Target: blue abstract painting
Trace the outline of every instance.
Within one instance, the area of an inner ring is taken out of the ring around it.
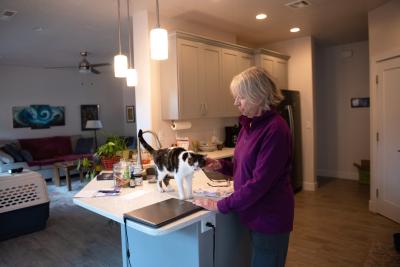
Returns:
[[[31,105],[28,107],[12,107],[13,125],[14,128],[21,128],[30,127],[33,129],[39,129],[48,128],[52,126],[60,126],[65,125],[65,108],[61,106],[39,105]]]

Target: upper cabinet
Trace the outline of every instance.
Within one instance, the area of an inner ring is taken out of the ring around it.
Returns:
[[[238,109],[233,105],[234,100],[230,92],[230,84],[233,77],[249,67],[254,66],[254,57],[252,49],[240,46],[217,41],[194,35],[180,32],[176,32],[169,36],[169,58],[161,63],[160,80],[162,111],[162,119],[167,120],[178,120],[200,118],[232,117],[240,115]],[[281,68],[275,67],[276,73],[282,73],[279,75],[287,77],[286,71],[287,67]]]
[[[272,77],[276,83],[277,87],[280,89],[288,89],[288,59],[291,57],[276,52],[264,49],[260,49],[256,51],[255,60],[255,65],[262,67],[269,72]]]

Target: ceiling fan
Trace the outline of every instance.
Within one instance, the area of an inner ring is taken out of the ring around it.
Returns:
[[[102,63],[92,64],[87,60],[88,52],[86,51],[82,51],[84,52],[80,52],[81,57],[82,57],[80,62],[78,66],[72,66],[52,67],[46,67],[46,69],[59,69],[72,68],[76,68],[78,67],[79,72],[82,73],[89,73],[100,74],[100,71],[97,70],[96,67],[99,67],[111,65],[110,63]]]

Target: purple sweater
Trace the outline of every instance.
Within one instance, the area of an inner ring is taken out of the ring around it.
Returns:
[[[240,117],[241,128],[235,149],[233,162],[221,160],[222,168],[220,172],[234,177],[234,192],[229,196],[217,202],[220,213],[237,212],[242,223],[251,230],[267,234],[290,232],[293,228],[294,208],[294,198],[290,180],[291,160],[292,154],[291,149],[292,143],[290,130],[281,116],[274,109],[264,112],[262,116],[251,119],[244,116]]]

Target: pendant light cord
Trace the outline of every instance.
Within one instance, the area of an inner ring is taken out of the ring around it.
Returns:
[[[121,29],[120,24],[120,0],[117,0],[118,6],[118,32],[119,48],[119,53],[121,56],[121,32],[120,27]]]
[[[129,68],[132,68],[134,64],[132,58],[133,51],[132,47],[133,45],[131,41],[131,30],[132,24],[131,26],[130,10],[130,6],[129,4],[130,0],[127,0],[127,6],[128,24],[128,34],[129,58]],[[132,36],[133,38],[133,33]]]
[[[159,4],[158,0],[156,0],[156,11],[157,23],[156,27],[159,28],[160,28],[159,15]]]

